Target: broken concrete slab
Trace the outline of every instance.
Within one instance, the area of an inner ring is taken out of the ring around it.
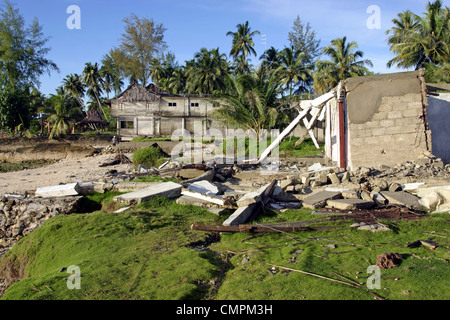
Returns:
[[[413,209],[419,210],[423,210],[424,208],[419,202],[419,198],[416,196],[407,192],[401,191],[394,192],[388,191],[380,191],[381,195],[390,203],[388,204],[396,204],[404,206]]]
[[[125,208],[121,208],[113,212],[116,213],[121,213],[126,211],[132,208],[130,207],[123,207]]]
[[[342,196],[341,192],[331,191],[319,191],[308,196],[303,199],[303,205],[305,208],[314,209],[323,207],[326,205],[326,201],[329,200],[342,198]]]
[[[334,199],[332,200],[327,200],[327,202],[326,207],[331,208],[333,208],[341,210],[352,210],[365,209],[369,209],[375,206],[375,203],[372,201],[368,201],[360,199]]]
[[[276,181],[274,181],[268,185],[263,186],[259,188],[256,192],[260,195],[260,201],[243,207],[239,207],[230,217],[223,222],[223,226],[232,226],[241,224],[246,222],[254,215],[256,210],[259,210],[262,206],[266,204],[272,194],[274,189],[275,189],[275,185]]]
[[[212,203],[222,206],[232,206],[231,201],[218,195],[213,195],[197,192],[186,190],[182,190],[181,193],[183,195],[190,196],[190,197],[198,199]]]
[[[219,188],[214,184],[206,180],[200,180],[202,181],[198,181],[194,182],[188,186],[187,187],[188,190],[201,193],[207,195],[217,195],[219,192]]]
[[[153,197],[158,196],[166,197],[171,199],[180,196],[182,187],[181,185],[173,182],[163,182],[150,187],[128,193],[114,197],[113,200],[118,202],[131,204],[132,203],[139,203],[144,202],[148,200]]]
[[[367,230],[373,232],[386,231],[390,231],[391,229],[386,225],[379,223],[368,224],[364,222],[358,222],[353,224],[349,227],[353,228],[357,228],[359,230]]]
[[[178,204],[191,205],[200,207],[205,209],[215,214],[221,214],[225,212],[230,209],[203,199],[195,198],[187,195],[183,195],[178,198],[177,197],[176,203]]]
[[[43,187],[36,189],[35,194],[36,197],[48,198],[57,197],[76,196],[80,194],[81,188],[80,188],[78,183],[71,183],[73,184],[60,185],[45,187]]]
[[[381,193],[372,191],[371,194],[373,201],[379,206],[385,205],[387,203],[387,199],[382,196]]]

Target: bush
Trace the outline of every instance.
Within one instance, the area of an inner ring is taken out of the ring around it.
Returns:
[[[151,146],[150,147],[142,148],[135,151],[133,155],[133,163],[136,167],[140,164],[145,165],[149,167],[156,167],[163,163],[164,161],[164,157],[166,156],[162,150],[159,147]]]

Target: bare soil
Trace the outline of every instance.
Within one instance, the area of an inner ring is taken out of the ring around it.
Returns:
[[[0,173],[0,194],[23,194],[26,192],[34,191],[40,187],[51,186],[60,184],[73,183],[79,181],[89,182],[98,180],[104,178],[106,173],[111,170],[126,171],[133,168],[131,164],[122,164],[104,167],[100,167],[101,164],[112,161],[117,154],[103,154],[77,159],[64,159],[50,165],[38,168],[19,171],[14,172]],[[125,154],[131,159],[133,154]]]

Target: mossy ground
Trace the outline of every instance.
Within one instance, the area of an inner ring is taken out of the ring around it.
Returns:
[[[450,298],[449,285],[448,214],[439,214],[412,221],[381,221],[393,230],[375,233],[349,228],[350,221],[323,222],[315,225],[344,226],[333,230],[259,234],[239,233],[223,233],[219,235],[190,229],[191,224],[220,224],[228,217],[215,215],[198,207],[181,205],[162,198],[155,198],[120,214],[101,210],[86,214],[59,215],[45,222],[41,227],[22,239],[0,261],[0,272],[12,266],[23,271],[23,279],[13,284],[4,294],[3,300],[31,299],[36,300],[124,300],[132,299],[175,300],[373,300],[374,296],[367,292],[367,267],[375,264],[378,254],[392,252],[401,254],[403,259],[398,267],[381,270],[381,288],[369,290],[381,298],[392,300],[445,300]],[[310,210],[302,209],[276,213],[268,211],[261,214],[257,222],[268,223],[318,219]],[[272,264],[351,283],[355,282],[362,284],[357,288],[293,271],[276,268],[272,271]],[[73,275],[64,268],[78,266],[81,274],[80,289],[69,289],[67,285]],[[439,246],[434,250],[426,247],[409,248],[405,245],[418,239],[428,239]],[[93,195],[90,200],[107,204],[114,194]]]

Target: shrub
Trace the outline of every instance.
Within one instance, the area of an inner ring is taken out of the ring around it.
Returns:
[[[142,148],[135,151],[133,155],[133,163],[136,167],[140,164],[145,165],[149,167],[153,167],[158,166],[163,162],[165,156],[166,156],[162,150],[159,147],[151,146],[150,147]]]

